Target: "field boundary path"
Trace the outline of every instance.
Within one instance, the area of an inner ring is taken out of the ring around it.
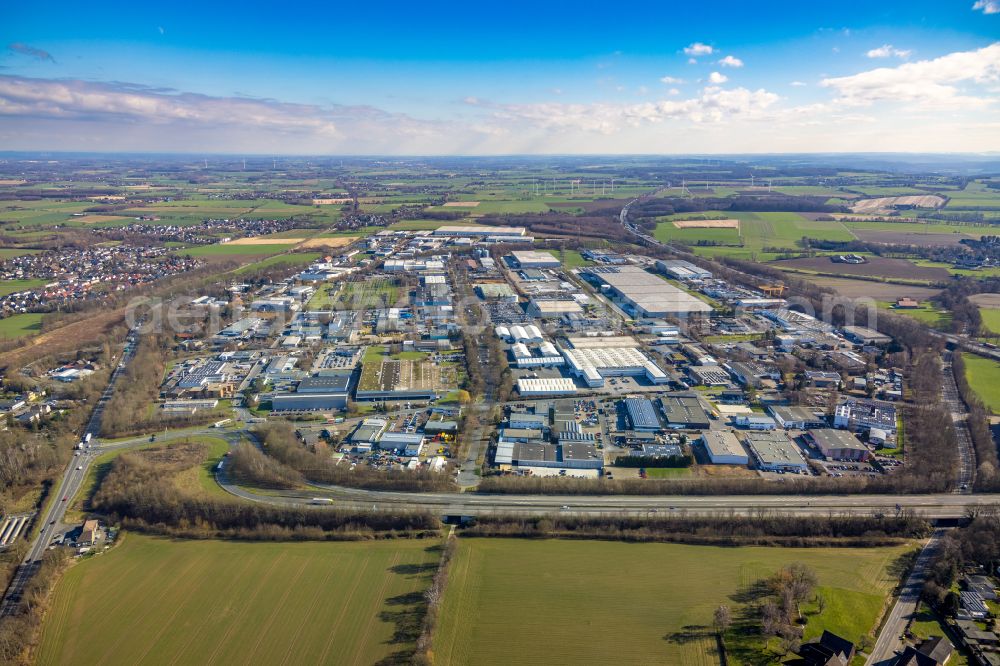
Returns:
[[[911,571],[902,586],[900,592],[883,625],[874,646],[865,662],[866,666],[885,665],[894,661],[896,654],[903,646],[902,638],[909,622],[916,613],[924,583],[928,573],[929,566],[940,545],[940,541],[947,530],[937,528],[920,552]]]

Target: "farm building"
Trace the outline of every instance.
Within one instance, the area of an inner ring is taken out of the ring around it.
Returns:
[[[852,460],[863,461],[869,458],[870,452],[854,435],[845,431],[825,428],[808,431],[805,436],[805,440],[826,458],[836,460]]]
[[[748,465],[749,461],[748,455],[736,436],[733,432],[722,430],[702,432],[701,441],[711,463],[718,464]]]
[[[750,451],[758,468],[764,471],[779,472],[796,472],[808,470],[808,464],[798,448],[782,431],[748,431],[742,434],[742,441]]]

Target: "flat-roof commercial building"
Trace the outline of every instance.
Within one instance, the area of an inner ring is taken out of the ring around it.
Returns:
[[[662,428],[654,405],[652,401],[644,398],[628,398],[623,401],[627,416],[632,429],[640,431],[649,431],[654,432]]]
[[[891,436],[895,436],[897,425],[896,421],[897,413],[896,406],[889,402],[866,399],[855,399],[851,398],[835,407],[834,426],[859,432],[875,428],[883,430]]]
[[[559,460],[558,451],[556,445],[537,443],[518,443],[513,446],[512,462],[518,466],[527,467],[558,467],[563,466]]]
[[[491,226],[483,225],[479,226],[465,225],[445,225],[438,228],[433,231],[433,236],[451,236],[477,238],[482,237],[509,237],[519,239],[523,239],[527,230],[523,227]]]
[[[481,298],[485,300],[497,300],[513,302],[517,302],[518,299],[516,291],[508,284],[504,283],[480,283],[475,287]]]
[[[757,467],[763,471],[778,472],[796,472],[808,470],[808,464],[798,447],[781,431],[748,431],[741,434],[743,443],[749,450]]]
[[[325,374],[303,379],[297,387],[294,393],[279,393],[272,396],[272,411],[316,411],[346,408],[349,396],[353,383],[354,374],[350,372],[344,372],[335,374]]]
[[[561,378],[521,378],[517,380],[517,386],[519,394],[524,397],[574,394],[578,390],[573,380],[569,378]]]
[[[637,266],[620,266],[618,267],[594,267],[586,269],[584,276],[603,284],[602,289],[621,302],[625,310],[635,317],[659,317],[670,316],[683,317],[708,315],[712,310],[711,306],[698,298]]]
[[[363,420],[349,437],[347,440],[360,450],[370,450],[378,441],[389,423],[384,419],[372,417]]]
[[[575,348],[563,349],[562,352],[571,373],[579,377],[590,387],[602,387],[605,382],[605,377],[626,376],[644,376],[654,384],[666,383],[669,379],[662,369],[645,355],[636,347],[593,347]]]
[[[571,299],[532,299],[528,307],[528,313],[535,317],[544,318],[557,318],[569,314],[580,314],[584,311],[578,301]]]
[[[425,441],[425,436],[420,433],[392,432],[384,432],[378,441],[378,448],[382,450],[394,450],[406,456],[416,456],[420,454],[423,448]]]
[[[857,344],[869,346],[877,346],[889,344],[892,340],[890,336],[883,334],[876,330],[864,327],[856,326],[845,326],[843,329],[844,336],[849,340]]]
[[[521,250],[510,253],[518,268],[558,268],[561,262],[553,255],[543,251],[527,250]]]
[[[826,459],[864,461],[870,457],[870,452],[867,447],[858,440],[854,435],[847,431],[825,428],[823,429],[809,430],[805,436],[805,440],[822,454]]]
[[[656,262],[657,268],[677,279],[686,281],[693,280],[702,280],[711,279],[713,273],[687,261],[681,260],[660,260]]]
[[[521,429],[540,429],[548,427],[549,421],[547,414],[533,414],[513,412],[508,417],[509,427]]]
[[[738,415],[733,418],[733,423],[739,427],[754,430],[766,431],[775,429],[777,425],[775,420],[771,417],[754,414],[745,415]]]
[[[787,406],[773,405],[768,408],[771,414],[779,426],[785,429],[795,429],[802,430],[825,427],[826,423],[824,419],[816,415],[811,409],[800,406]]]
[[[571,442],[560,442],[559,449],[560,458],[563,467],[574,469],[599,469],[603,468],[603,456],[598,451],[593,443],[585,441]]]
[[[668,427],[678,429],[690,429],[707,430],[711,426],[710,418],[696,395],[689,394],[667,395],[660,399],[661,410],[666,420]]]
[[[749,458],[746,451],[734,433],[723,430],[703,432],[700,440],[711,463],[720,464],[745,465],[749,464]]]

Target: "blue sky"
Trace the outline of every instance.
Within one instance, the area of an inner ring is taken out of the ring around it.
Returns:
[[[202,151],[241,153],[355,153],[774,152],[824,150],[1000,151],[1000,0],[939,0],[935,2],[493,3],[356,3],[301,9],[290,3],[246,3],[227,9],[189,2],[165,5],[52,3],[36,9],[27,4],[4,8],[0,39],[0,147],[19,149]]]

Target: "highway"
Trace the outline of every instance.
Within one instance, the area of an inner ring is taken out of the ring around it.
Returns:
[[[100,432],[103,412],[114,391],[116,383],[134,356],[136,348],[135,333],[129,333],[122,358],[110,376],[108,384],[96,404],[82,436],[81,441],[89,434],[91,438],[89,446],[82,449],[79,456],[72,457],[58,483],[47,509],[41,519],[41,526],[25,558],[19,566],[0,603],[0,617],[12,614],[16,609],[27,583],[38,567],[44,552],[59,530],[71,498],[77,493],[86,478],[88,470],[98,450],[97,436]]]

